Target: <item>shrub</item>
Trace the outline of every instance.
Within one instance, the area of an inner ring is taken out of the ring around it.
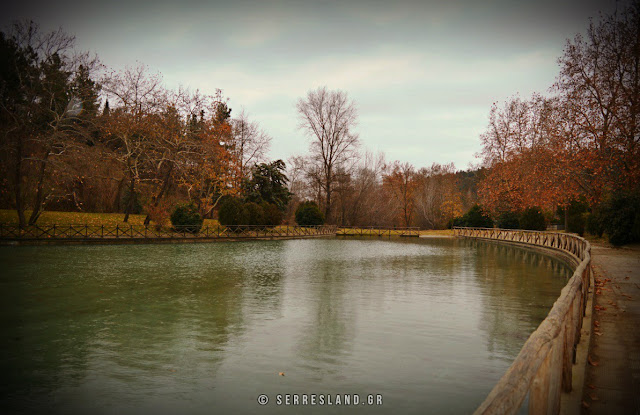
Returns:
[[[519,221],[520,215],[516,212],[508,211],[500,214],[497,221],[497,227],[504,229],[518,229],[520,225]]]
[[[316,203],[312,201],[307,201],[300,204],[296,211],[295,217],[297,224],[301,226],[315,226],[323,224],[325,219],[323,214]]]
[[[585,228],[586,221],[584,213],[576,213],[568,215],[567,221],[567,231],[570,232],[576,233],[581,236],[583,236]]]
[[[521,229],[530,230],[537,230],[542,231],[546,230],[546,221],[544,216],[538,207],[532,207],[523,211],[522,215],[521,213],[519,224]]]
[[[241,200],[237,198],[229,197],[223,200],[220,206],[218,215],[219,223],[224,226],[246,225],[249,220],[247,210]]]
[[[447,227],[450,229],[454,227],[461,227],[466,226],[464,221],[462,217],[455,217],[448,222]]]
[[[246,223],[241,223],[248,225],[264,225],[264,211],[262,207],[256,203],[250,202],[243,205],[246,210],[247,214],[247,219]]]
[[[486,214],[482,208],[476,204],[464,215],[458,223],[461,223],[461,225],[454,225],[457,226],[476,227],[489,228],[493,228],[493,221],[490,216]],[[454,223],[456,222],[454,219]]]
[[[602,214],[602,221],[604,230],[607,234],[611,243],[615,245],[622,245],[634,242],[640,241],[640,196],[636,193],[625,191],[620,191],[613,194],[604,204]]]
[[[594,209],[586,216],[586,229],[589,234],[596,236],[600,238],[603,236],[604,230],[603,215],[602,211],[599,207]]]
[[[584,201],[576,200],[572,200],[566,208],[567,222],[567,231],[579,234],[581,237],[584,233],[586,221],[586,213],[588,209],[588,204]],[[561,217],[565,215],[565,210],[561,208],[557,211]]]
[[[155,223],[155,228],[158,230],[162,229],[163,226],[166,225],[170,217],[170,215],[166,203],[159,203],[156,207],[152,204],[145,207],[145,211],[148,213],[149,219]]]
[[[185,230],[189,232],[196,233],[200,231],[203,223],[203,219],[196,206],[192,203],[184,204],[177,205],[170,217],[171,222],[175,229],[181,231]]]
[[[264,224],[268,226],[277,226],[281,224],[283,219],[283,214],[281,210],[275,205],[264,201],[261,205],[264,213]]]

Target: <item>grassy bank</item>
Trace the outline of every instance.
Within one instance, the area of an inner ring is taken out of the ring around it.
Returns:
[[[125,215],[121,213],[95,213],[44,211],[36,223],[39,225],[66,225],[70,224],[91,225],[109,225],[124,224],[123,220]],[[0,210],[0,223],[18,225],[18,218],[16,210]],[[129,225],[143,225],[146,215],[137,215],[131,214],[127,223]],[[214,226],[218,224],[217,220],[212,220],[206,219],[204,225],[207,226]],[[27,210],[26,215],[27,221],[31,212]]]
[[[71,224],[86,225],[111,225],[124,224],[123,220],[125,215],[121,213],[93,213],[44,211],[38,220],[37,225],[67,225]],[[15,210],[0,209],[0,223],[14,225],[18,225],[18,217]],[[453,236],[453,231],[449,229],[444,230],[423,230],[419,231],[420,235],[431,236]],[[143,225],[146,216],[131,214],[127,223],[130,225]],[[206,219],[204,223],[205,226],[214,227],[218,225],[218,220]],[[28,218],[31,212],[27,210],[26,217]],[[398,232],[392,231],[392,235],[398,234]]]

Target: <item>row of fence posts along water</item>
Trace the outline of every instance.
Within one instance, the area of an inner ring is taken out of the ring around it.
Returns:
[[[92,225],[84,224],[56,225],[31,225],[25,226],[0,224],[0,239],[9,240],[55,240],[59,239],[74,240],[142,239],[226,239],[249,238],[275,238],[335,235],[337,229],[335,225],[310,226],[306,227],[298,226],[271,226],[249,225],[195,227],[191,226],[168,226],[162,227],[139,225]]]
[[[529,414],[557,414],[560,410],[560,400],[562,392],[572,392],[572,370],[576,360],[576,351],[581,333],[592,275],[591,266],[590,243],[577,235],[559,233],[481,228],[469,228],[455,227],[454,236],[471,238],[502,241],[541,247],[559,252],[575,266],[575,271],[564,288],[545,319],[527,340],[513,363],[477,410],[475,414],[512,414],[517,412],[529,394]]]

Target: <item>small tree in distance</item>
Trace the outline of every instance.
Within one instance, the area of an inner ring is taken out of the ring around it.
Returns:
[[[170,218],[172,225],[179,231],[185,231],[193,233],[198,233],[202,227],[203,223],[203,218],[199,213],[197,207],[192,202],[187,204],[177,205]]]
[[[297,210],[295,215],[297,224],[300,226],[316,226],[324,224],[325,217],[324,216],[315,202],[311,201],[306,201],[301,203]]]
[[[532,207],[525,210],[522,214],[520,218],[520,228],[526,230],[535,230],[544,231],[546,228],[546,221],[544,215],[538,207]]]
[[[246,225],[248,222],[248,212],[241,200],[234,197],[225,197],[220,205],[219,214],[219,223],[224,226]]]

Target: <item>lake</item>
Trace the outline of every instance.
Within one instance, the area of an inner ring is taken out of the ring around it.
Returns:
[[[515,358],[528,336],[544,319],[572,272],[564,263],[526,249],[489,242],[444,238],[352,239],[328,238],[322,239],[175,244],[83,246],[0,247],[3,340],[0,349],[2,377],[0,396],[2,413],[120,414],[305,413],[416,413],[462,414],[474,411]],[[260,394],[269,399],[265,406],[258,403]]]

